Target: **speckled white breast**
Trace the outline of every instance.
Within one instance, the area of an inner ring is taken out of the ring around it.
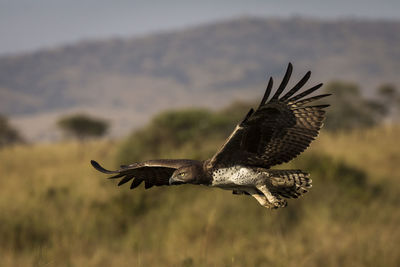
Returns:
[[[216,169],[212,172],[212,176],[213,180],[211,185],[224,188],[234,188],[237,186],[244,186],[255,185],[260,179],[263,174],[255,171],[251,168],[246,167],[242,166],[233,166],[235,167],[224,168],[220,168]]]

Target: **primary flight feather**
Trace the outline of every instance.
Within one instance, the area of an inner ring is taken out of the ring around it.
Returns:
[[[230,190],[235,194],[247,194],[252,196],[263,206],[269,208],[285,207],[287,203],[286,198],[296,198],[306,193],[311,186],[311,180],[308,173],[298,170],[272,170],[271,167],[291,160],[303,152],[316,137],[323,123],[326,105],[314,105],[310,103],[330,95],[324,94],[309,96],[323,85],[319,84],[300,92],[303,87],[310,78],[311,72],[307,72],[305,76],[291,89],[281,96],[289,81],[292,71],[292,64],[289,63],[287,70],[279,87],[271,97],[273,82],[271,77],[264,95],[256,111],[251,109],[244,118],[237,126],[216,154],[210,159],[202,161],[183,159],[169,159],[151,160],[123,166],[119,170],[111,171],[104,169],[95,161],[90,161],[94,168],[101,172],[112,175],[110,178],[121,179],[117,185],[121,185],[131,181],[131,189],[137,188],[143,181],[146,189],[154,186],[188,184],[194,184],[205,185]]]

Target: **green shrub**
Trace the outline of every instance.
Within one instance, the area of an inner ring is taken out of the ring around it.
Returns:
[[[233,130],[234,124],[232,121],[232,117],[227,114],[213,112],[201,109],[188,109],[190,110],[171,111],[163,112],[157,116],[145,127],[132,133],[121,146],[118,158],[118,162],[128,162],[160,157],[163,156],[188,154],[186,157],[199,158],[210,156],[228,135]],[[210,151],[208,144],[215,144],[215,147]]]
[[[19,143],[24,143],[23,139],[18,131],[13,127],[10,124],[5,116],[0,115],[0,148],[5,146],[14,144]]]
[[[106,132],[108,128],[108,123],[104,120],[92,117],[87,115],[81,114],[69,115],[71,116],[62,117],[57,123],[61,130],[63,130],[66,134],[74,137],[81,141],[89,137],[98,137],[103,136]]]

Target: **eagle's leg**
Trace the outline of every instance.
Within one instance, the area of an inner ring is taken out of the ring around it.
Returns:
[[[259,191],[255,189],[254,189],[249,188],[245,190],[248,194],[255,198],[260,204],[261,205],[267,208],[274,208],[274,207],[267,199],[265,195]]]
[[[263,193],[268,203],[268,207],[267,205],[262,205],[268,208],[275,208],[286,207],[287,205],[287,201],[283,199],[279,196],[271,193],[267,186],[265,185],[261,185],[257,186],[257,189]]]

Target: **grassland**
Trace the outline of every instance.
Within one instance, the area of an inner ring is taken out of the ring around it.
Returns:
[[[10,147],[0,151],[0,266],[397,266],[400,262],[400,188],[399,145],[400,127],[381,127],[366,131],[332,134],[324,132],[308,151],[287,167],[301,167],[311,172],[315,187],[302,199],[290,201],[288,208],[272,211],[264,209],[254,200],[246,196],[236,196],[227,191],[193,186],[130,190],[126,188],[117,188],[114,182],[107,180],[89,166],[89,159],[96,159],[108,166],[115,166],[121,142],[99,141],[83,143],[67,143]]]

